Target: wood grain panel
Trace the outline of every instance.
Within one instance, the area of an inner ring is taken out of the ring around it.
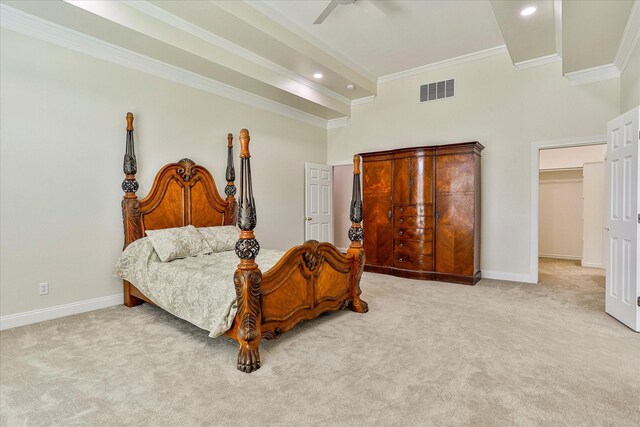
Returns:
[[[312,284],[308,275],[305,274],[301,263],[296,263],[289,271],[280,282],[279,286],[269,292],[264,292],[262,297],[263,301],[262,307],[263,322],[278,321],[284,321],[288,319],[296,312],[300,310],[309,309],[313,306]]]
[[[418,156],[411,160],[411,192],[409,204],[429,204],[433,203],[433,156]]]
[[[337,271],[326,264],[325,264],[321,273],[318,277],[315,284],[315,298],[314,305],[317,305],[325,301],[336,301],[348,294],[348,289],[345,285],[348,281],[349,274]]]
[[[394,159],[393,164],[393,201],[394,205],[406,205],[410,204],[412,183],[411,176],[411,165],[412,159],[408,157],[406,158]]]
[[[438,209],[439,217],[436,224],[436,271],[442,273],[472,276],[474,272],[474,195],[438,195]]]
[[[212,206],[209,200],[213,197],[209,192],[203,181],[198,179],[194,181],[190,187],[190,208],[189,212],[191,224],[197,227],[204,227],[214,225],[224,225],[224,212],[217,211]]]
[[[363,166],[363,181],[364,185],[363,192],[364,197],[363,204],[363,223],[364,235],[363,244],[367,254],[366,263],[372,265],[391,265],[393,258],[392,245],[388,244],[393,240],[392,215],[392,160],[376,161],[369,161],[365,159]]]
[[[184,206],[186,202],[186,189],[178,179],[168,179],[161,191],[160,202],[153,206],[146,214],[142,215],[141,221],[143,232],[142,236],[144,236],[144,230],[151,230],[178,227],[188,225],[184,213]]]
[[[473,193],[475,186],[475,160],[473,155],[461,154],[449,155],[437,156],[436,165],[436,190],[438,194]]]

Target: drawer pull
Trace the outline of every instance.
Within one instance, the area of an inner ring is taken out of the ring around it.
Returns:
[[[399,222],[402,223],[403,221],[403,219],[399,219]]]
[[[405,244],[401,243],[400,242],[399,247],[403,247],[404,245]]]
[[[403,235],[403,231],[399,231],[399,235]]]
[[[402,258],[399,258],[399,261],[400,263],[404,261],[403,260]]]
[[[419,260],[421,261],[419,262],[421,265],[425,263],[424,262],[423,260]]]
[[[402,212],[403,212],[403,208],[400,208],[399,211]]]

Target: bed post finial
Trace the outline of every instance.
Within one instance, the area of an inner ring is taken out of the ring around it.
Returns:
[[[350,218],[353,224],[347,233],[351,243],[347,253],[353,255],[354,259],[352,281],[350,288],[352,302],[351,307],[354,312],[364,313],[368,311],[368,306],[366,302],[360,299],[361,290],[360,287],[360,280],[364,269],[365,259],[365,252],[362,243],[364,235],[361,223],[363,216],[363,207],[361,194],[360,173],[360,156],[356,154],[353,159],[354,168],[353,179],[352,198],[350,208]]]
[[[127,133],[126,138],[126,152],[124,157],[123,168],[125,179],[122,184],[122,188],[125,193],[125,198],[136,198],[135,192],[138,190],[138,184],[134,175],[137,173],[137,164],[134,150],[133,123],[133,113],[129,112],[126,115],[127,128],[126,126]]]
[[[225,224],[231,225],[235,225],[237,221],[237,204],[235,199],[236,189],[234,182],[235,180],[235,173],[233,155],[233,137],[232,133],[228,133],[227,139],[228,141],[228,153],[226,173],[227,184],[225,188],[226,199],[228,204],[226,213]]]
[[[257,223],[257,218],[252,186],[249,146],[250,137],[247,129],[241,129],[240,134],[241,152],[240,183],[238,225],[241,230],[240,237],[235,246],[235,250],[240,262],[234,275],[234,283],[237,297],[238,313],[236,317],[237,327],[237,339],[240,344],[237,367],[241,371],[248,373],[252,372],[260,368],[259,345],[262,337],[261,330],[261,290],[262,274],[257,265],[255,259],[259,252],[260,247],[254,235],[254,229]]]
[[[129,111],[126,115],[126,151],[123,164],[123,170],[125,178],[121,186],[124,192],[122,204],[125,237],[124,240],[124,248],[132,242],[143,236],[141,236],[139,212],[139,202],[135,193],[139,187],[135,177],[137,170],[137,166],[134,148],[133,125],[133,114]]]

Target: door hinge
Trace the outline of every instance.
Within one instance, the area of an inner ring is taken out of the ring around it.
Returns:
[[[640,308],[640,295],[637,299],[637,304]]]
[[[640,214],[638,214],[638,222],[640,225]]]

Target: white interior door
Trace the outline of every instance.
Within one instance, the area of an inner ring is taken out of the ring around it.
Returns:
[[[305,240],[315,240],[333,243],[333,233],[332,226],[333,222],[332,213],[332,166],[312,163],[305,163]]]
[[[605,308],[606,312],[634,330],[640,331],[640,310],[638,306],[638,298],[640,294],[640,278],[638,274],[638,268],[640,216],[638,203],[639,199],[639,177],[638,173],[639,161],[638,157],[640,109],[637,107],[608,123],[607,136],[607,152],[606,171],[608,187],[606,221],[606,285]]]

